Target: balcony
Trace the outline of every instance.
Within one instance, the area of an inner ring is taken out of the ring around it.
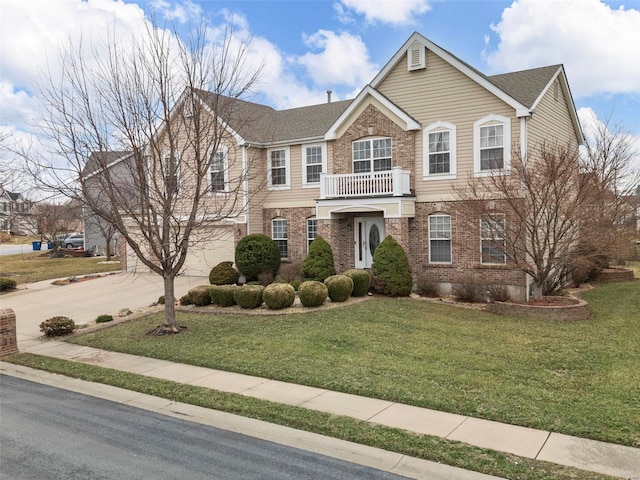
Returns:
[[[329,174],[321,174],[320,181],[320,200],[331,199],[365,197],[401,197],[407,195],[411,195],[410,186],[410,171],[401,169],[400,167],[394,167],[392,170],[369,173],[328,175]]]

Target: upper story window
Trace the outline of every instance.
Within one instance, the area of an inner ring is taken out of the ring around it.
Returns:
[[[280,253],[280,257],[284,259],[288,258],[288,229],[287,220],[282,218],[272,219],[272,238],[278,246]]]
[[[165,194],[170,195],[177,195],[179,190],[179,161],[176,155],[171,155],[171,153],[167,151],[162,155],[162,171],[164,182]]]
[[[423,179],[427,180],[440,179],[456,179],[456,126],[447,122],[436,122],[425,129],[423,135],[424,152],[423,159]]]
[[[270,189],[286,189],[290,188],[290,177],[289,154],[289,147],[273,149],[267,150],[268,164],[268,185]]]
[[[481,245],[481,264],[506,264],[504,230],[505,232],[505,218],[504,214],[493,214],[490,218],[480,219]]]
[[[353,173],[367,173],[390,170],[392,165],[392,145],[391,138],[379,138],[375,139],[371,139],[355,141],[352,145],[353,157]]]
[[[226,152],[218,150],[211,157],[209,168],[210,187],[210,191],[215,192],[222,192],[226,191]]]
[[[510,136],[510,119],[499,115],[490,115],[477,121],[474,125],[474,171],[476,175],[490,174],[497,171],[502,172],[510,170],[510,147],[511,143]]]
[[[450,215],[438,214],[429,216],[429,259],[430,263],[451,263],[452,259],[451,228],[451,219]]]
[[[307,221],[307,249],[315,238],[317,237],[318,232],[317,219],[315,218],[308,218]]]
[[[303,147],[303,184],[306,185],[317,186],[320,181],[320,176],[326,169],[326,162],[325,149],[324,145],[308,145]]]

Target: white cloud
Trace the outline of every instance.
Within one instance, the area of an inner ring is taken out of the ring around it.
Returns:
[[[171,21],[176,20],[183,24],[193,20],[197,20],[202,14],[202,8],[188,0],[185,1],[172,3],[166,0],[154,0],[150,3],[153,9],[160,12],[165,19]]]
[[[500,22],[491,28],[499,35],[499,44],[494,51],[485,51],[487,63],[493,72],[511,71],[558,63],[564,63],[575,96],[580,97],[606,92],[617,93],[640,93],[640,62],[638,58],[638,47],[640,40],[640,11],[623,7],[614,9],[599,0],[562,0],[556,1],[516,0],[511,6],[505,9]]]
[[[429,0],[340,0],[340,3],[336,3],[334,6],[340,20],[349,22],[348,10],[351,10],[358,14],[363,15],[368,23],[386,23],[398,25],[414,24],[416,16],[426,12],[430,9]]]
[[[337,34],[332,31],[320,30],[317,32],[303,38],[306,45],[314,49],[321,49],[320,53],[307,53],[298,58],[298,62],[306,68],[316,84],[320,86],[326,86],[343,85],[351,87],[362,87],[372,79],[377,72],[377,66],[370,62],[366,46],[360,37],[346,33]]]

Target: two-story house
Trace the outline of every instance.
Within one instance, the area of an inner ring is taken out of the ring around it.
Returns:
[[[21,193],[8,191],[0,184],[0,230],[8,234],[25,235],[36,231],[31,211],[32,207],[32,203],[24,198]]]
[[[524,298],[527,282],[524,274],[508,262],[499,247],[501,240],[480,226],[471,230],[456,216],[454,186],[465,184],[470,177],[509,173],[512,155],[527,156],[527,152],[545,140],[576,146],[584,141],[563,66],[556,65],[488,77],[421,35],[415,32],[355,99],[279,111],[263,105],[237,101],[241,107],[224,124],[230,133],[228,143],[212,156],[209,179],[211,191],[225,189],[225,161],[259,157],[261,168],[247,184],[248,200],[233,222],[227,223],[228,234],[209,246],[207,255],[201,249],[191,253],[185,264],[186,274],[206,274],[218,261],[233,260],[233,246],[244,234],[265,233],[278,243],[283,261],[303,261],[311,241],[320,234],[332,245],[337,270],[371,267],[374,250],[386,235],[391,235],[405,248],[415,274],[428,277],[446,292],[454,284],[470,277],[478,282],[507,285],[513,298]],[[197,96],[209,110],[215,103],[208,92],[199,91]],[[257,122],[242,122],[242,112],[259,113]]]

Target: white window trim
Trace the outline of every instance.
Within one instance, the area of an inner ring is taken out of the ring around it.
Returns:
[[[267,168],[268,190],[287,190],[291,188],[290,153],[290,149],[289,145],[284,147],[272,148],[267,150]],[[284,185],[273,185],[272,183],[271,172],[272,168],[271,161],[271,151],[278,151],[282,150],[285,152],[285,175],[286,177]]]
[[[308,182],[307,176],[306,149],[312,147],[321,147],[322,151],[322,159],[321,163],[322,167],[322,173],[327,173],[327,150],[326,143],[316,143],[312,144],[302,144],[302,150],[301,155],[303,183],[303,188],[320,188],[320,181],[316,182]]]
[[[505,237],[483,237],[482,223],[488,219],[480,219],[479,223],[480,229],[480,263],[483,265],[506,265],[506,254],[504,251],[506,247]],[[491,241],[502,240],[504,244],[503,251],[503,255],[504,259],[502,262],[487,262],[483,261],[483,257],[482,246],[485,240]],[[506,218],[505,214],[498,214],[494,213],[488,220],[493,220],[497,217],[501,217],[502,221],[502,225],[503,230],[506,229]]]
[[[311,241],[317,238],[318,234],[317,227],[318,229],[317,217],[308,217],[306,220],[306,236],[307,254],[308,252]],[[317,236],[312,239],[309,235],[309,222],[311,221],[315,221],[316,223],[316,235]]]
[[[224,146],[220,146],[215,152],[210,153],[209,157],[210,161],[207,169],[207,173],[208,193],[215,195],[218,194],[225,194],[229,192],[228,163],[228,148]],[[220,152],[223,154],[223,163],[224,185],[224,190],[212,190],[211,173],[211,162],[213,155]]]
[[[432,214],[427,217],[428,227],[429,256],[429,264],[442,265],[448,265],[452,264],[453,258],[453,244],[452,233],[453,227],[451,217],[451,215],[442,213],[435,213],[437,214]],[[439,239],[431,239],[431,223],[430,219],[436,217],[449,217],[450,231],[449,246],[450,244],[450,256],[451,260],[447,262],[436,261],[432,261],[432,257],[431,240],[442,240],[445,238]]]
[[[423,180],[429,181],[438,180],[451,180],[457,178],[457,162],[456,164],[457,150],[456,127],[454,124],[444,121],[438,121],[426,127],[423,132]],[[438,131],[449,131],[450,139],[450,173],[430,174],[429,171],[429,133],[435,133]]]
[[[278,217],[271,220],[271,236],[272,240],[276,241],[285,241],[287,246],[287,257],[281,257],[281,259],[288,259],[289,248],[288,235],[288,222],[286,218]],[[287,232],[286,237],[282,238],[283,237],[275,237],[275,232],[274,223],[276,222],[284,222],[286,227]]]
[[[376,136],[374,137],[362,138],[352,141],[351,164],[352,172],[356,172],[355,171],[354,165],[356,161],[354,158],[354,147],[355,143],[362,142],[369,142],[371,147],[370,168],[369,172],[359,172],[362,173],[367,173],[371,174],[376,173],[374,169],[374,164],[376,159],[385,158],[387,157],[381,157],[375,158],[373,155],[373,141],[378,140],[391,139],[391,164],[389,170],[383,170],[386,171],[390,171],[394,168],[393,153],[393,138],[390,136]],[[362,161],[365,159],[360,159],[358,161]]]
[[[479,177],[486,176],[490,176],[497,173],[505,174],[510,172],[511,154],[511,120],[507,117],[493,114],[484,117],[474,123],[473,129],[474,167],[474,176]],[[480,127],[495,125],[500,123],[503,124],[504,158],[504,164],[502,169],[485,170],[481,170],[480,141]]]

